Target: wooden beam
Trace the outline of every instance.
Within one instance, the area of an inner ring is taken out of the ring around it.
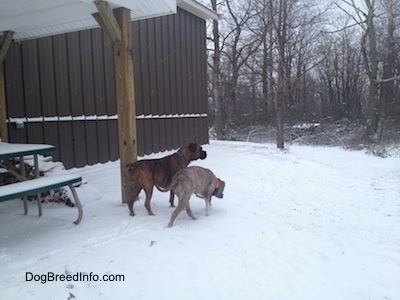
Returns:
[[[0,65],[2,64],[9,48],[10,44],[11,44],[14,33],[13,31],[5,31],[1,37],[0,38]]]
[[[92,15],[99,24],[106,32],[110,37],[112,40],[114,44],[120,44],[121,42],[121,35],[122,35],[120,26],[119,25],[115,18],[111,9],[108,5],[108,3],[103,0],[96,0],[94,2],[99,12],[100,13],[96,13],[92,14]]]
[[[116,92],[118,120],[119,149],[121,173],[122,195],[122,202],[127,203],[132,195],[129,184],[129,174],[126,165],[137,160],[137,140],[136,117],[135,87],[134,82],[133,59],[133,43],[131,25],[131,17],[130,10],[123,8],[114,9],[114,14],[121,30],[121,44],[114,44],[114,58],[115,70]]]
[[[7,53],[13,37],[14,33],[13,31],[6,31],[0,38],[0,141],[8,141],[7,115],[5,86],[4,77],[4,73],[3,62]]]

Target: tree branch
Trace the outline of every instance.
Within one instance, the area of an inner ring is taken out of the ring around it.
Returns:
[[[375,82],[379,84],[380,83],[386,83],[388,82],[400,80],[400,75],[397,76],[383,79],[375,80]]]

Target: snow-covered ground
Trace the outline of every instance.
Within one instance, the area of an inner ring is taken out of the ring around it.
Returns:
[[[260,299],[400,299],[400,157],[382,158],[336,147],[290,146],[286,151],[280,151],[272,144],[212,141],[203,147],[208,153],[208,159],[191,164],[209,168],[227,183],[223,199],[213,198],[211,216],[205,217],[205,201],[192,196],[191,205],[196,221],[191,220],[184,212],[179,215],[172,228],[166,228],[172,212],[168,202],[168,194],[155,191],[151,205],[156,216],[148,216],[143,205],[143,194],[135,206],[136,217],[130,217],[126,205],[121,204],[119,162],[113,162],[68,171],[81,174],[88,183],[76,188],[84,208],[84,218],[78,226],[71,223],[77,216],[77,210],[61,204],[43,204],[43,217],[37,218],[36,203],[30,203],[30,214],[24,217],[22,201],[11,201],[0,203],[0,299]],[[100,281],[104,276],[124,275],[124,281]],[[148,157],[160,157],[173,152],[166,152]],[[59,277],[57,281],[49,281],[52,274]],[[86,281],[65,281],[80,277]]]

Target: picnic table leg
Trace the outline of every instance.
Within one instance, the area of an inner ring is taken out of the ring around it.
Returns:
[[[36,154],[34,154],[34,164],[35,174],[35,178],[38,178],[39,176],[39,172],[38,155]],[[43,216],[42,215],[42,208],[41,197],[41,193],[38,193],[37,195],[38,213],[39,217]]]
[[[41,193],[38,193],[37,196],[38,212],[38,216],[41,217],[42,215],[42,204]]]
[[[20,162],[19,160],[20,165],[21,175],[24,180],[26,178],[25,165],[23,156],[20,156]],[[24,205],[24,214],[27,215],[28,211],[27,196],[23,197]]]
[[[27,201],[27,197],[25,197],[27,196],[23,197],[24,207],[24,215],[27,215],[28,211]]]
[[[69,186],[71,190],[75,201],[75,205],[77,206],[78,210],[78,217],[76,221],[74,221],[74,224],[78,225],[80,222],[82,218],[83,211],[82,210],[82,206],[80,202],[79,198],[73,185],[74,184],[70,184]]]

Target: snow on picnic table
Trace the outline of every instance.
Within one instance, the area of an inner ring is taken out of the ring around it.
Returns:
[[[77,209],[57,204],[43,204],[43,217],[38,218],[35,202],[30,204],[30,214],[24,217],[21,200],[0,203],[0,287],[2,299],[67,299],[73,296],[78,299],[210,299],[400,299],[400,158],[377,158],[357,151],[348,151],[334,147],[290,146],[288,150],[280,151],[270,144],[213,141],[203,147],[208,153],[207,159],[191,164],[210,168],[217,176],[226,181],[224,199],[213,198],[211,215],[206,218],[204,200],[191,196],[192,211],[197,218],[194,222],[184,212],[179,215],[172,228],[166,228],[172,211],[168,204],[169,195],[155,190],[151,206],[156,216],[148,216],[144,207],[143,194],[135,205],[136,217],[129,217],[127,205],[121,204],[119,161],[70,170],[83,176],[87,183],[77,189],[84,208],[83,221],[77,226],[73,224]],[[124,281],[61,281],[62,275],[90,277],[108,275],[112,277],[119,274],[124,275]],[[43,283],[29,279],[35,275],[37,279],[49,272],[59,275],[59,280]],[[170,151],[146,157],[159,157],[172,153]]]

